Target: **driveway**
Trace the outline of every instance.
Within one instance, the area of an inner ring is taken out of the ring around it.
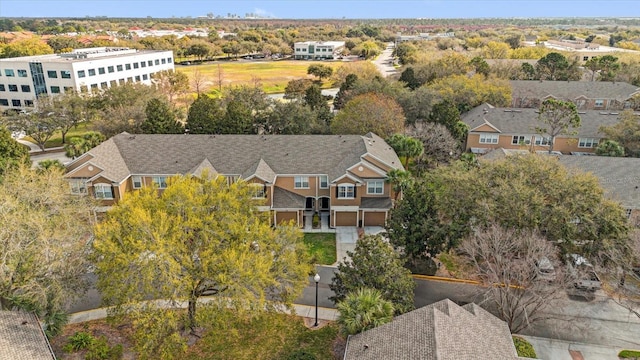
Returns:
[[[340,226],[336,228],[336,238],[337,260],[339,262],[344,262],[345,259],[349,259],[349,256],[347,255],[347,251],[353,252],[355,248],[358,237],[358,230],[356,227],[348,226]],[[384,227],[371,226],[373,227],[364,227],[364,233],[370,235],[374,235],[384,231]],[[337,267],[337,263],[333,265]]]

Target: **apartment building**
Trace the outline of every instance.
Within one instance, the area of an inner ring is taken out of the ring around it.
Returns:
[[[296,42],[294,45],[294,59],[318,60],[333,59],[337,57],[340,52],[344,49],[345,42],[341,41],[329,41],[325,42],[309,41],[304,42]]]
[[[99,47],[96,48],[77,49],[67,53],[0,59],[0,111],[11,109],[21,110],[33,107],[38,97],[43,96],[55,96],[69,91],[84,92],[95,92],[130,82],[138,82],[150,85],[153,74],[161,71],[174,69],[173,56],[173,51],[163,51],[139,50],[116,47]]]

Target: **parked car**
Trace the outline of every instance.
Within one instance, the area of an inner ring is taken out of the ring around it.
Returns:
[[[536,277],[546,280],[550,282],[554,281],[556,278],[556,272],[554,267],[551,261],[545,256],[544,256],[538,260],[535,260],[536,270]]]
[[[593,292],[597,290],[601,289],[601,282],[599,277],[596,273],[594,267],[583,256],[576,254],[569,254],[567,257],[567,267],[570,275],[572,276],[574,289]]]

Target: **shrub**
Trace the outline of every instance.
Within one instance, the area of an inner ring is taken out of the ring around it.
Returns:
[[[318,228],[320,225],[320,218],[318,214],[317,213],[313,215],[312,221],[312,225],[314,228]]]
[[[304,350],[296,350],[288,355],[286,359],[287,360],[316,360],[316,357],[312,354]]]
[[[618,355],[619,358],[626,359],[640,359],[640,351],[632,350],[622,350]]]
[[[531,358],[537,358],[537,356],[533,347],[528,341],[523,338],[515,336],[513,336],[513,341],[517,351],[517,355],[520,357]]]
[[[123,350],[122,345],[118,345],[111,347],[108,345],[106,337],[102,336],[97,339],[89,346],[87,354],[85,356],[85,360],[117,360],[121,359],[123,354]]]
[[[86,332],[77,332],[69,338],[68,342],[63,348],[65,352],[72,352],[82,350],[88,348],[91,344],[95,342],[96,339],[90,334]]]

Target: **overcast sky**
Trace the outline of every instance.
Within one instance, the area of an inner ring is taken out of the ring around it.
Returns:
[[[249,12],[271,17],[292,19],[307,18],[464,18],[493,17],[640,17],[640,0],[602,0],[598,1],[582,0],[540,0],[536,1],[522,0],[438,0],[290,0],[121,0],[0,0],[0,17],[83,17],[87,16],[128,17],[190,17],[204,16],[209,13],[225,16],[228,12],[242,16]]]

